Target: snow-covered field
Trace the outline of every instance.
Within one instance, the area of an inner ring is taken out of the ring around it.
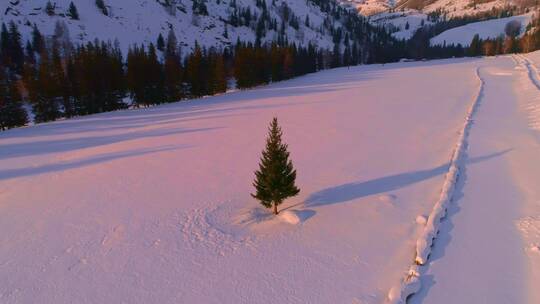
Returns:
[[[422,290],[411,298],[412,303],[467,303],[472,296],[479,303],[538,303],[540,253],[533,249],[540,245],[540,191],[537,186],[540,175],[540,134],[536,126],[540,119],[539,78],[540,52],[523,56],[388,64],[329,70],[257,89],[145,109],[114,112],[0,132],[0,303],[384,303],[391,287],[400,283],[415,260],[417,246],[441,193],[457,144],[463,141],[463,125],[470,125],[459,163],[461,171],[429,258],[419,272]],[[297,171],[301,195],[287,201],[285,216],[272,218],[251,198],[252,182],[271,117],[278,116]],[[475,102],[479,102],[474,115],[465,120]],[[480,93],[478,76],[485,83]]]
[[[474,36],[478,34],[481,39],[494,39],[500,36],[505,36],[505,27],[508,22],[515,20],[519,21],[522,26],[522,33],[524,33],[526,27],[532,20],[533,13],[528,13],[528,14],[484,21],[472,23],[462,26],[450,29],[434,37],[430,41],[430,45],[441,45],[445,44],[448,45],[453,44],[455,45],[460,44],[465,47],[469,46]]]

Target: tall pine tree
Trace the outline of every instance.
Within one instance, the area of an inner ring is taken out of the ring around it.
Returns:
[[[40,57],[39,67],[37,73],[29,86],[29,95],[33,105],[34,118],[35,122],[42,122],[53,121],[62,116],[61,115],[57,98],[57,87],[54,80],[52,63],[50,57],[45,47]]]
[[[25,125],[28,121],[27,114],[21,103],[21,98],[15,79],[10,79],[9,74],[6,68],[0,66],[0,130],[8,129]]]
[[[277,118],[274,118],[271,123],[265,149],[262,153],[262,156],[259,165],[259,170],[255,172],[256,179],[253,184],[257,192],[251,195],[258,200],[265,208],[273,208],[273,213],[278,214],[278,205],[282,204],[285,199],[289,197],[296,196],[301,190],[295,185],[296,175],[296,171],[293,167],[292,161],[289,160],[288,146],[282,142],[282,131],[278,124]]]
[[[79,20],[79,16],[78,11],[74,3],[72,2],[71,1],[69,7],[68,11],[68,15],[72,18],[71,19],[75,20]]]
[[[104,2],[104,0],[96,0],[95,3],[98,8],[103,14],[103,15],[107,16],[109,15],[108,10]]]

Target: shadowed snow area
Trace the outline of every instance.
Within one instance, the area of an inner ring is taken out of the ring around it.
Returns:
[[[486,65],[512,74],[510,57],[491,59],[467,59],[365,66],[330,70],[251,90],[137,110],[118,111],[0,132],[0,274],[0,303],[382,303],[391,285],[401,279],[414,258],[415,243],[424,221],[438,197],[463,120],[476,93],[476,68]],[[251,198],[252,183],[271,117],[278,116],[298,174],[299,195],[286,201],[277,219]],[[474,169],[503,161],[515,153],[513,145],[495,145],[472,151],[467,160],[467,183],[473,179]],[[449,252],[454,238],[449,236],[445,246]],[[427,286],[428,295],[436,288]],[[435,257],[444,261],[444,254]]]

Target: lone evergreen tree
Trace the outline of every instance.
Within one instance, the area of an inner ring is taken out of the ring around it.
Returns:
[[[21,99],[19,92],[14,79],[10,79],[6,68],[0,66],[0,130],[4,130],[25,125],[28,121],[27,114],[20,101]]]
[[[50,16],[54,16],[55,14],[55,6],[49,1],[47,1],[45,9],[46,13]]]
[[[277,118],[273,118],[269,130],[269,134],[266,143],[266,147],[262,154],[261,160],[259,166],[259,170],[255,172],[256,179],[253,184],[257,192],[251,195],[258,200],[266,208],[273,208],[273,213],[278,214],[277,206],[281,204],[286,198],[294,196],[298,194],[301,190],[295,185],[296,175],[296,171],[293,167],[292,161],[289,160],[289,153],[287,150],[288,145],[282,142],[282,131],[278,124]]]
[[[158,50],[160,51],[164,51],[165,47],[165,42],[163,37],[161,33],[160,33],[157,39],[157,41],[156,45]]]
[[[96,0],[95,3],[99,10],[106,16],[108,16],[109,15],[108,11],[104,2],[104,0]]]
[[[32,45],[33,49],[37,54],[41,54],[42,51],[45,43],[42,35],[36,25],[36,24],[33,25],[32,34]]]
[[[74,3],[72,2],[71,1],[69,7],[68,11],[68,15],[72,18],[71,19],[75,20],[79,20],[79,16],[78,11]]]

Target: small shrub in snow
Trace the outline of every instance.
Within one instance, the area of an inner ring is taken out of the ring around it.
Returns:
[[[255,172],[256,178],[253,184],[256,189],[256,193],[251,195],[255,198],[258,199],[263,206],[267,208],[273,208],[274,214],[278,214],[277,206],[281,204],[286,198],[294,196],[298,194],[300,190],[295,184],[296,176],[296,171],[293,167],[292,163],[289,159],[289,154],[286,144],[282,142],[282,131],[278,124],[277,118],[274,118],[269,129],[269,134],[266,143],[266,147],[262,154],[261,160],[259,166],[259,170]]]

